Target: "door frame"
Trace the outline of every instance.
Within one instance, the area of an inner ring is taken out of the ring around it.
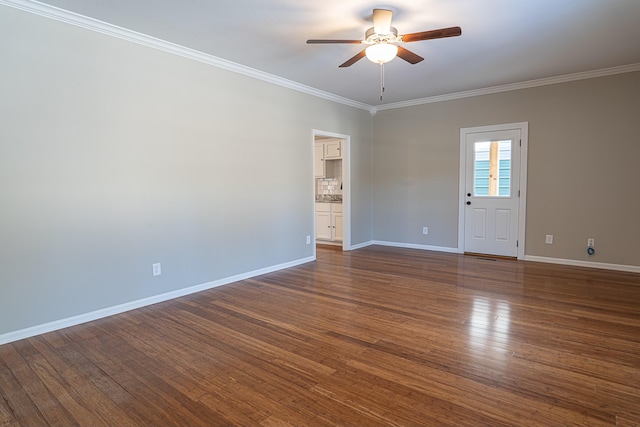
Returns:
[[[528,133],[528,122],[519,122],[515,123],[464,128],[460,129],[459,204],[458,235],[458,253],[465,253],[465,211],[464,207],[465,201],[465,189],[467,173],[466,154],[466,140],[468,134],[487,132],[515,130],[520,130],[521,139],[520,156],[520,182],[518,210],[518,224],[517,259],[522,260],[525,255],[525,246],[527,183]]]
[[[342,142],[341,155],[342,153],[342,171],[343,195],[342,199],[343,215],[343,230],[342,251],[351,250],[351,201],[350,168],[350,136],[348,135],[314,129],[313,128],[311,142],[312,151],[311,174],[312,179],[313,215],[313,256],[316,257],[316,230],[315,207],[315,192],[316,180],[313,168],[315,164],[315,152],[314,148],[315,142],[317,136],[340,139]]]

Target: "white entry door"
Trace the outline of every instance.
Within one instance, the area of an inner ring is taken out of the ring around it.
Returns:
[[[512,257],[518,256],[520,178],[522,129],[508,129],[465,133],[464,143],[465,169],[463,206],[464,214],[464,252],[487,254]]]

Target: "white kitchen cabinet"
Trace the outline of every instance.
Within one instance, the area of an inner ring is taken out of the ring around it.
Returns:
[[[342,158],[341,153],[341,140],[326,140],[324,141],[317,141],[314,145],[314,174],[316,178],[325,178],[327,170],[325,160],[337,160]]]
[[[331,216],[330,212],[316,212],[316,238],[319,240],[332,240]]]
[[[314,146],[314,173],[316,178],[325,178],[325,172],[324,149],[324,144],[320,142],[316,142]]]
[[[325,159],[342,159],[341,152],[341,140],[325,140],[324,143],[324,149]]]
[[[339,241],[343,241],[343,220],[342,205],[333,204],[332,207],[333,208],[331,214],[332,236],[332,240]]]
[[[342,205],[338,203],[316,203],[316,240],[337,241],[342,241],[343,237],[343,220]]]

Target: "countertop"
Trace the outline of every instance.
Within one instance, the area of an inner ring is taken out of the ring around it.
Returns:
[[[316,203],[342,203],[342,195],[317,195],[315,199]]]

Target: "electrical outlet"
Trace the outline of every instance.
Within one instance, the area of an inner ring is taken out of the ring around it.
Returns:
[[[553,244],[553,235],[551,235],[547,234],[546,237],[545,243],[548,244]]]
[[[593,247],[594,245],[594,238],[588,238],[588,247]]]
[[[311,242],[311,237],[312,236],[308,235],[306,237],[306,244],[310,244]]]
[[[161,275],[161,264],[159,263],[154,263],[152,266],[153,276],[157,276]]]
[[[428,235],[429,233],[429,228],[426,226],[424,226],[423,229],[423,235]]]

